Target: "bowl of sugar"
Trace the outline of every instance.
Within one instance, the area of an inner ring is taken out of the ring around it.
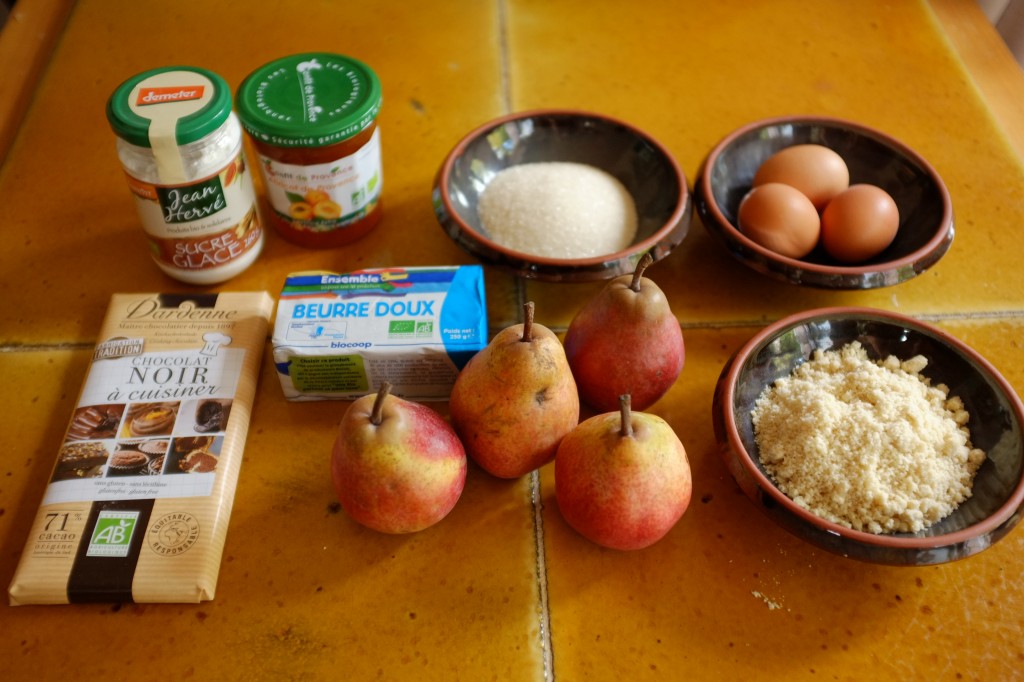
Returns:
[[[536,110],[507,115],[477,127],[461,139],[444,159],[435,179],[432,196],[434,210],[441,227],[455,243],[483,263],[528,279],[556,282],[576,282],[608,279],[632,272],[643,253],[649,253],[658,261],[682,242],[688,232],[693,205],[684,174],[670,152],[654,138],[628,123],[603,115],[573,110]]]
[[[983,356],[941,328],[898,313],[870,308],[832,307],[798,313],[766,326],[743,345],[724,367],[715,390],[712,419],[720,454],[740,488],[770,519],[794,535],[829,552],[867,562],[899,566],[933,565],[970,557],[1005,537],[1024,516],[1024,407],[1010,384]]]

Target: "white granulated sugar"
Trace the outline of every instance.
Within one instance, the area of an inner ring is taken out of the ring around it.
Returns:
[[[783,493],[813,513],[838,524],[871,533],[918,532],[946,516],[970,496],[974,477],[986,454],[971,446],[967,413],[960,398],[948,396],[948,388],[941,384],[934,386],[920,373],[928,363],[922,355],[903,362],[892,356],[874,363],[857,341],[835,351],[816,351],[813,358],[760,394],[752,414],[761,462]]]
[[[635,238],[638,220],[634,201],[628,190],[615,178],[603,170],[584,164],[568,162],[542,162],[511,166],[499,172],[481,195],[478,206],[482,226],[492,240],[510,249],[537,256],[552,258],[583,258],[610,254],[628,247]]]

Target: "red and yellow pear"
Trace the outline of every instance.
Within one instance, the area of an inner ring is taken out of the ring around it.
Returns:
[[[377,393],[364,396],[352,402],[341,420],[332,453],[332,481],[342,507],[347,514],[360,524],[381,532],[397,534],[420,531],[435,524],[447,516],[460,498],[466,480],[467,460],[464,448],[452,428],[433,410],[427,406],[390,395],[391,384],[385,382]]]
[[[682,371],[685,358],[685,350],[682,331],[663,291],[642,273],[654,261],[648,252],[639,261],[632,275],[623,275],[612,280],[593,298],[588,301],[572,320],[565,336],[565,351],[583,401],[599,412],[609,412],[617,409],[620,394],[631,393],[634,409],[643,410],[653,404],[672,387]]]
[[[516,478],[532,471],[551,461],[562,438],[579,423],[579,398],[574,380],[559,338],[545,326],[534,322],[534,304],[530,302],[524,305],[524,323],[510,326],[498,332],[486,347],[473,356],[457,377],[450,398],[451,421],[471,458],[492,475],[503,478]]]
[[[648,547],[664,537],[675,525],[687,509],[692,495],[692,479],[685,448],[670,425],[657,415],[631,411],[629,394],[620,397],[620,412],[605,413],[587,419],[561,441],[555,461],[555,479],[556,497],[561,514],[569,525],[592,542],[611,549],[632,550]]]

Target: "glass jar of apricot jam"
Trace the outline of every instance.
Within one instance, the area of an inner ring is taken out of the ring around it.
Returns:
[[[353,58],[329,53],[305,53],[277,59],[255,70],[239,86],[236,96],[237,113],[256,150],[269,209],[266,216],[284,238],[306,247],[333,247],[349,243],[367,234],[380,221],[382,178],[380,134],[376,121],[383,97],[379,79],[367,65]]]

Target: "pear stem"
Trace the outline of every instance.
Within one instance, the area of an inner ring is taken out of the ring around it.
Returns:
[[[377,394],[370,416],[370,421],[374,426],[379,426],[382,421],[382,413],[384,401],[393,385],[385,380],[382,384]]]
[[[649,252],[645,252],[637,264],[634,271],[632,280],[629,287],[635,292],[640,292],[641,288],[640,283],[643,273],[653,262],[653,258]]]
[[[528,343],[532,341],[532,328],[534,317],[534,313],[535,307],[534,302],[531,301],[524,304],[524,326],[521,341]]]
[[[631,395],[627,393],[619,396],[621,421],[620,436],[625,437],[632,437],[633,431],[631,417]]]

